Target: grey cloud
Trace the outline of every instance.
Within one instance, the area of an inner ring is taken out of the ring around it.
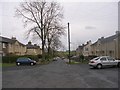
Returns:
[[[85,29],[96,29],[96,27],[92,26],[86,26]]]

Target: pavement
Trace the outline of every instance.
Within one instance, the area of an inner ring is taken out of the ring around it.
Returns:
[[[2,71],[2,87],[5,88],[118,88],[118,68],[114,67],[115,68],[110,68],[98,69],[94,69],[90,68],[88,64],[78,64],[70,65],[65,63],[66,60],[62,60],[60,59],[58,60],[46,65],[25,66],[18,66],[3,68]]]

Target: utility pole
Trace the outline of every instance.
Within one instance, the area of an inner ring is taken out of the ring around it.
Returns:
[[[70,33],[69,26],[69,22],[68,25],[68,42],[69,54],[69,63],[71,63],[70,56]]]

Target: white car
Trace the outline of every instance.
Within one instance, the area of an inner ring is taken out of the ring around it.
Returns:
[[[116,66],[120,67],[120,60],[116,60],[113,58],[109,56],[99,56],[101,57],[97,57],[89,61],[89,65],[96,68],[100,69],[105,66]]]

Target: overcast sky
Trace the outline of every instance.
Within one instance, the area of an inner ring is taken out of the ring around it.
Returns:
[[[64,8],[64,18],[63,23],[67,26],[68,21],[70,23],[71,39],[71,47],[72,49],[76,49],[77,46],[90,40],[93,42],[97,41],[97,39],[103,36],[106,37],[116,34],[115,33],[118,29],[118,0],[103,0],[107,2],[105,2],[98,0],[91,0],[91,2],[87,0],[75,0],[74,2],[66,0],[66,1],[61,0],[61,4]],[[3,1],[5,2],[0,2],[0,30],[1,28],[0,34],[5,37],[12,38],[10,37],[14,36],[21,42],[25,44],[28,44],[26,43],[30,40],[26,40],[25,37],[24,33],[27,29],[23,27],[23,25],[22,20],[16,17],[15,16],[15,8],[18,7],[18,6],[20,2],[15,2],[15,0],[10,0],[9,2],[6,0]],[[62,39],[61,39],[66,48],[67,48],[67,35],[66,37],[62,37]],[[36,43],[35,41],[32,42]],[[67,29],[66,30],[67,32]],[[38,45],[38,42],[37,43]]]

